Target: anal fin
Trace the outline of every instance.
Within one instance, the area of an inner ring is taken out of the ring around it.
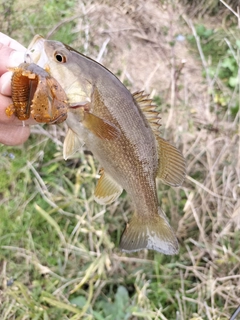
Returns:
[[[94,200],[100,204],[109,204],[115,201],[121,194],[123,190],[123,188],[116,182],[112,179],[110,175],[103,171],[105,170],[101,168],[100,172],[101,176],[98,181],[96,187],[94,194]]]
[[[186,165],[185,160],[179,150],[163,139],[158,136],[156,137],[158,144],[159,166],[158,172],[157,174],[157,178],[161,179],[164,183],[174,187],[182,185],[186,175]]]

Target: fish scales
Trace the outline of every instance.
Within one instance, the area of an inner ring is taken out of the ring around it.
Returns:
[[[115,105],[119,105],[127,110],[121,120],[124,128],[122,128],[118,121],[111,116],[106,114],[106,112],[98,112],[98,109],[106,110],[106,107],[102,108],[99,101],[92,104],[96,106],[96,114],[103,117],[107,117],[113,124],[120,126],[121,132],[121,137],[115,141],[105,141],[104,146],[100,142],[102,141],[91,141],[87,145],[91,150],[91,146],[93,146],[95,157],[101,160],[101,155],[98,155],[98,153],[106,152],[109,156],[103,166],[105,168],[109,168],[109,172],[122,186],[132,197],[133,199],[137,199],[136,194],[141,197],[143,202],[146,198],[150,198],[144,206],[142,202],[140,208],[138,208],[140,214],[149,214],[149,202],[153,207],[153,203],[157,205],[157,197],[156,197],[154,177],[156,175],[157,165],[157,154],[155,140],[152,135],[153,134],[149,126],[146,122],[138,108],[129,108],[125,101],[115,102]],[[124,131],[129,131],[127,125],[132,127],[130,138]],[[129,179],[126,180],[122,175],[123,171],[129,174]],[[130,102],[134,103],[131,95]],[[116,163],[118,163],[118,167],[116,169]],[[136,174],[131,174],[132,172],[136,172]],[[142,138],[142,142],[138,140]],[[114,171],[110,169],[114,167]],[[139,207],[136,203],[135,207]],[[155,208],[150,208],[154,211]],[[98,151],[99,147],[102,148]]]

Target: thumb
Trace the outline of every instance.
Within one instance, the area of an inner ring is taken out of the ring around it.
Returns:
[[[5,44],[0,43],[0,76],[7,71],[9,70],[6,70],[10,67],[15,67],[17,66],[24,61],[25,52],[23,51],[17,51],[9,47],[4,45]]]

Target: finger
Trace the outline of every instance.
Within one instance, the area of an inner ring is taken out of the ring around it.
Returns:
[[[12,145],[12,146],[21,144],[25,142],[28,138],[30,133],[30,130],[28,126],[23,127],[21,126],[15,126],[0,124],[0,143],[8,145]]]
[[[0,43],[4,44],[5,46],[9,47],[18,51],[24,51],[22,52],[26,51],[26,48],[20,44],[20,43],[4,34],[0,32]]]
[[[16,126],[23,126],[23,122],[22,120],[16,119],[18,118],[14,115],[10,116],[7,116],[6,112],[6,108],[13,103],[10,97],[5,97],[7,96],[0,95],[0,125],[2,124],[6,124]],[[33,125],[38,123],[33,119],[31,118],[25,121],[24,120],[24,124],[27,126],[28,125]]]
[[[0,79],[0,94],[7,96],[11,96],[11,84],[12,72],[8,72],[4,73]]]
[[[24,62],[25,56],[25,52],[21,51],[17,51],[6,46],[0,43],[0,58],[1,56],[0,63],[0,75],[1,75],[7,71],[9,67],[15,67],[19,65],[20,63]]]
[[[14,116],[10,116],[12,117],[7,116],[6,112],[6,108],[10,105],[13,103],[12,102],[11,98],[1,95],[0,96],[0,123],[11,124],[17,118]]]

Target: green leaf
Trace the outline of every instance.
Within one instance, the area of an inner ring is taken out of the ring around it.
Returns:
[[[203,25],[197,25],[196,27],[196,31],[199,37],[205,38],[206,39],[210,37],[214,32],[212,29],[205,29],[207,28]]]
[[[117,290],[117,292],[115,296],[115,303],[118,307],[123,308],[124,308],[124,305],[128,303],[129,299],[129,295],[127,289],[123,286],[119,286]]]
[[[225,58],[222,63],[222,67],[224,68],[228,68],[230,71],[234,72],[234,70],[236,70],[235,60],[231,57],[227,58]]]
[[[103,317],[99,312],[93,311],[92,313],[94,317],[94,319],[99,320],[106,320],[106,317]]]
[[[236,40],[236,44],[239,49],[240,49],[240,40]]]
[[[127,289],[123,286],[119,286],[115,295],[115,299],[114,302],[102,302],[101,305],[103,311],[106,319],[109,315],[111,317],[107,318],[107,319],[118,320],[129,319],[129,318],[132,313],[130,309],[131,309],[129,298],[129,295]]]
[[[79,296],[77,297],[76,297],[70,300],[71,304],[73,304],[81,308],[82,308],[86,305],[87,301],[87,299],[83,296]]]
[[[230,77],[229,80],[229,84],[231,87],[235,87],[238,83],[238,77]]]

